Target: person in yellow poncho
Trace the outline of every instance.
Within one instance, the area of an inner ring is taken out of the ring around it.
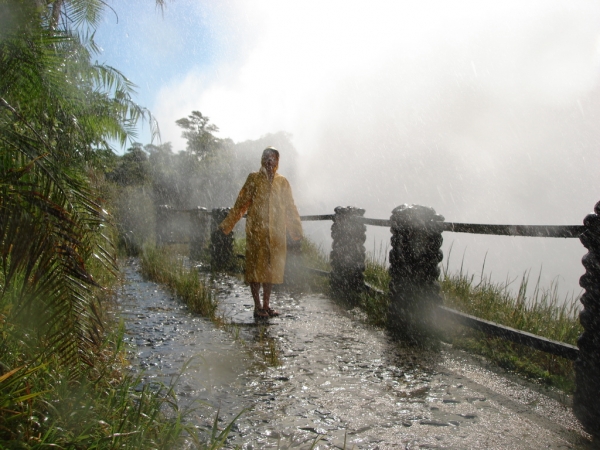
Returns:
[[[254,318],[265,318],[277,316],[278,312],[270,308],[269,304],[272,285],[283,283],[283,279],[286,259],[286,237],[288,233],[294,241],[302,240],[302,228],[300,218],[293,199],[290,185],[286,178],[278,174],[279,152],[272,147],[267,147],[262,154],[260,170],[249,175],[239,194],[234,206],[219,227],[225,234],[229,234],[235,225],[247,211],[246,226],[246,257],[245,280],[250,286],[255,305]],[[260,287],[261,283],[263,288],[263,304],[260,303]]]

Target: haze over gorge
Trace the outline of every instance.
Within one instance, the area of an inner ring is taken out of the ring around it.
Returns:
[[[169,2],[162,15],[148,8],[119,9],[119,23],[108,17],[98,36],[108,58],[121,58],[123,71],[139,84],[140,102],[148,106],[159,120],[163,142],[172,142],[175,151],[186,147],[175,121],[198,109],[220,127],[220,136],[239,142],[284,130],[290,133],[299,156],[297,167],[286,166],[284,153],[280,170],[286,177],[295,172],[294,192],[301,214],[328,214],[338,205],[366,208],[366,217],[388,218],[392,209],[403,202],[431,206],[448,221],[509,224],[579,224],[600,197],[596,174],[599,161],[599,73],[600,6],[596,2],[542,1],[477,2],[473,1],[369,2],[325,2],[238,1],[217,5],[210,2]],[[562,293],[579,293],[578,278],[584,272],[579,260],[586,251],[577,240],[476,236],[445,233],[444,254],[453,245],[450,269],[458,269],[463,261],[466,270],[479,275],[485,262],[485,271],[498,281],[520,277],[528,269],[534,281],[542,269],[541,285],[548,288],[555,279]],[[385,247],[390,233],[369,231],[367,249]],[[310,226],[312,236],[328,245],[328,225]],[[120,40],[135,50],[110,47]]]

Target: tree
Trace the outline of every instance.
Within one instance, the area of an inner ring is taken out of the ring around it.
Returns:
[[[142,185],[146,183],[150,180],[148,157],[141,144],[135,142],[120,159],[118,166],[113,171],[108,174],[109,179],[123,186],[134,185]]]
[[[193,111],[187,118],[183,118],[176,121],[176,124],[185,130],[181,134],[187,141],[187,151],[201,160],[215,153],[220,147],[221,140],[213,135],[220,130],[217,126],[209,123],[209,117],[203,116],[201,112],[197,111]]]
[[[0,271],[0,304],[10,308],[11,317],[40,336],[50,350],[59,352],[67,363],[86,358],[88,347],[97,339],[101,324],[98,318],[96,302],[91,287],[98,286],[87,267],[93,257],[108,267],[112,265],[110,242],[102,232],[108,218],[89,182],[87,174],[97,160],[95,150],[108,147],[108,139],[130,140],[138,119],[149,115],[132,101],[133,85],[116,69],[90,62],[95,49],[92,36],[104,3],[100,0],[44,1],[0,0],[0,252],[2,256]]]

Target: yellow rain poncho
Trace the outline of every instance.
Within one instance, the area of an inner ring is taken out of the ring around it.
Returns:
[[[250,174],[239,194],[234,206],[225,219],[219,226],[225,234],[229,234],[235,225],[247,211],[246,228],[246,257],[245,280],[248,284],[253,282],[278,284],[283,283],[286,255],[286,232],[290,235],[292,239],[297,240],[302,239],[302,228],[300,218],[293,199],[290,185],[286,178],[276,173],[272,182],[269,181],[265,167],[261,167],[261,171]]]

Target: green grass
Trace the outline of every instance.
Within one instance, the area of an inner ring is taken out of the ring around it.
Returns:
[[[285,278],[286,284],[285,289],[303,292],[327,292],[329,284],[327,277],[308,271],[305,268],[315,269],[320,271],[329,272],[331,269],[328,257],[320,246],[307,239],[303,239],[299,251],[296,250],[288,251],[288,255]]]
[[[390,277],[386,267],[386,254],[381,248],[378,254],[374,254],[368,253],[365,262],[365,270],[364,274],[365,282],[383,293],[375,292],[362,293],[359,298],[359,306],[366,312],[369,322],[374,325],[381,326],[385,326],[387,322],[387,314],[389,306],[389,297],[388,293],[389,287]]]
[[[234,252],[234,255],[245,255],[246,249],[246,238],[244,237],[242,238],[234,238],[233,248]]]
[[[366,282],[376,288],[387,292],[389,288],[390,277],[387,268],[387,257],[389,252],[389,248],[382,245],[380,245],[379,249],[373,248],[373,252],[367,252],[365,263],[365,270],[364,274]]]
[[[217,306],[217,302],[212,292],[201,279],[197,271],[185,264],[183,258],[179,256],[177,251],[169,247],[157,248],[146,244],[143,249],[140,260],[143,275],[149,279],[167,286],[194,312],[211,319],[216,319],[215,315]]]
[[[319,246],[305,237],[302,241],[301,254],[302,252],[302,261],[305,266],[325,271],[330,271],[331,269],[329,258],[327,254],[320,244]]]
[[[478,282],[474,283],[474,276],[461,273],[449,274],[446,270],[441,279],[441,285],[445,300],[445,304],[478,317],[506,325],[554,340],[576,345],[577,336],[583,331],[578,320],[578,298],[572,297],[561,300],[558,295],[556,284],[547,289],[540,288],[538,280],[532,294],[528,296],[529,275],[524,273],[516,295],[509,291],[509,286],[505,283],[495,283],[485,276]]]
[[[441,285],[445,305],[481,318],[561,342],[576,345],[577,338],[583,331],[578,319],[578,299],[573,297],[561,300],[557,293],[556,284],[548,289],[541,289],[538,281],[530,296],[526,296],[529,279],[528,274],[524,274],[516,295],[509,291],[507,284],[495,283],[485,276],[478,282],[474,283],[474,277],[463,273],[450,274],[446,273],[442,276]],[[456,346],[486,356],[504,368],[557,387],[569,393],[573,392],[575,386],[572,361],[494,337],[463,327],[456,327],[448,337],[449,341]]]

